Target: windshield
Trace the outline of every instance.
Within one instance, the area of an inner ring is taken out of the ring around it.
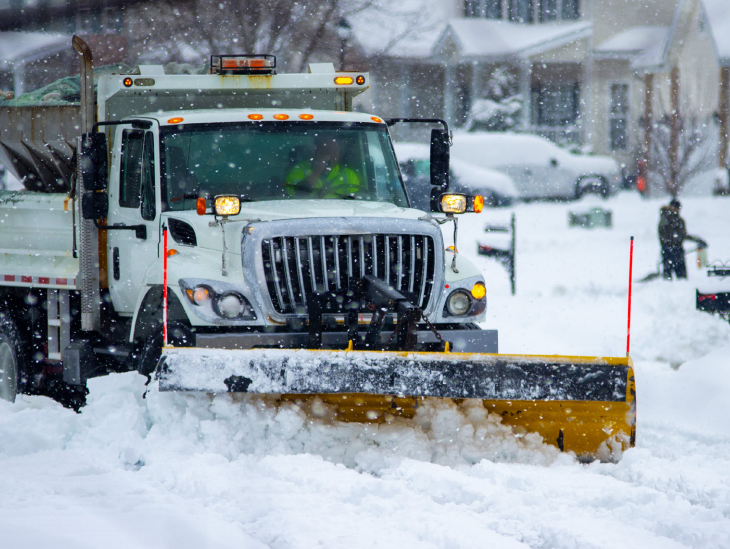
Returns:
[[[387,134],[379,124],[274,122],[270,123],[242,123],[175,126],[162,129],[161,140],[163,179],[165,186],[166,207],[170,210],[195,209],[198,196],[236,195],[247,201],[306,199],[354,199],[392,203],[405,208],[408,204]]]

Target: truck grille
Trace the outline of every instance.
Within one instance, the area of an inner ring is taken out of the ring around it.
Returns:
[[[268,291],[275,310],[281,314],[307,314],[307,297],[314,291],[328,291],[349,289],[350,279],[359,279],[366,275],[373,275],[385,281],[425,310],[430,300],[433,285],[435,258],[433,237],[422,235],[398,235],[370,234],[369,235],[276,237],[262,240],[262,254]]]

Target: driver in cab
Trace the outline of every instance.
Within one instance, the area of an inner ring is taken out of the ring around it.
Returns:
[[[287,175],[285,182],[285,192],[288,197],[319,199],[346,198],[360,191],[360,178],[355,171],[345,166],[342,161],[340,146],[337,140],[330,136],[319,136],[315,141],[315,152],[313,158],[298,162]]]

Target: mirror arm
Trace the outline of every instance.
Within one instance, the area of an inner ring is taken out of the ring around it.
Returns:
[[[439,124],[443,125],[445,131],[449,133],[448,125],[446,121],[442,119],[436,119],[414,118],[385,118],[384,121],[388,126],[392,126],[399,122],[414,123],[422,123]]]
[[[130,124],[136,129],[148,129],[152,127],[152,121],[148,120],[138,119],[127,119],[125,120],[116,120],[103,121],[95,123],[92,128],[92,133],[97,133],[99,126],[109,126],[126,124]]]

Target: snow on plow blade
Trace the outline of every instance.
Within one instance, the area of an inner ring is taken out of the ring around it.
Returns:
[[[233,350],[190,348],[165,348],[156,375],[161,391],[236,392],[279,395],[282,401],[305,401],[316,397],[335,408],[338,420],[363,422],[386,421],[392,416],[413,417],[420,402],[427,398],[480,399],[491,413],[496,413],[519,434],[536,431],[549,443],[583,457],[603,457],[603,453],[632,448],[635,438],[635,385],[631,358],[623,358],[377,351],[281,350]]]

